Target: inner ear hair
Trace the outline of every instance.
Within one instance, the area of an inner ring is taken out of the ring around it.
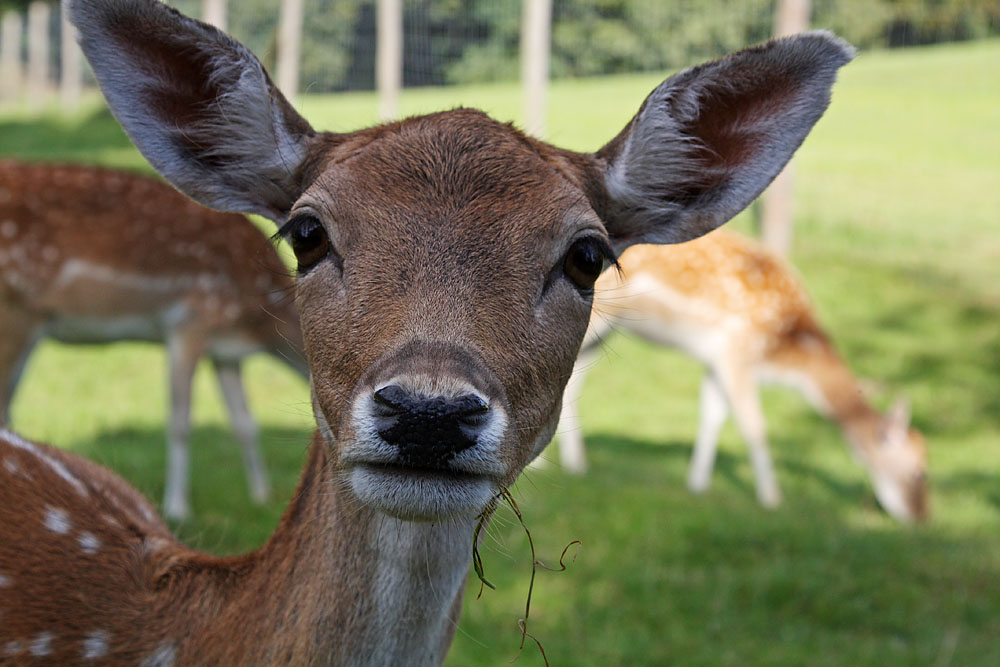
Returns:
[[[150,163],[176,187],[203,204],[218,209],[261,214],[280,222],[301,191],[300,167],[316,134],[311,127],[288,103],[250,51],[214,27],[189,18],[159,2],[134,2],[125,10],[113,3],[84,6],[84,0],[73,0],[70,9],[71,20],[81,29],[81,45],[115,116]]]
[[[604,213],[612,235],[620,247],[639,242],[682,242],[703,234],[724,223],[749,204],[780,171],[828,106],[836,71],[853,57],[853,48],[832,35],[821,30],[769,42],[709,63],[689,68],[667,79],[648,96],[637,114],[621,133],[594,155],[605,167],[603,184],[606,194]]]

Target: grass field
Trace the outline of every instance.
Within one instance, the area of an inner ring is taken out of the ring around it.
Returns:
[[[912,398],[914,419],[929,441],[933,518],[927,526],[903,527],[880,513],[863,472],[852,462],[835,427],[811,413],[800,398],[777,390],[764,395],[772,446],[786,503],[774,512],[756,506],[746,453],[733,428],[727,426],[712,490],[701,498],[687,494],[683,482],[696,424],[699,367],[678,355],[631,339],[616,338],[591,374],[581,407],[593,470],[584,479],[567,476],[554,467],[525,473],[515,491],[542,558],[551,563],[570,539],[584,542],[577,559],[564,574],[538,574],[530,629],[543,641],[552,665],[1000,665],[1000,218],[1000,41],[895,52],[864,54],[844,70],[830,110],[800,151],[797,167],[798,210],[794,259],[817,302],[821,318],[858,374],[882,383],[882,406],[897,392]],[[140,344],[78,349],[44,343],[31,362],[13,408],[13,422],[24,435],[75,450],[117,470],[153,499],[162,496],[165,385],[163,351]],[[236,448],[207,368],[197,378],[193,442],[195,519],[177,529],[183,540],[208,551],[233,554],[266,540],[295,485],[311,428],[307,386],[268,359],[257,359],[248,370],[251,397],[279,497],[265,509],[249,506]],[[530,563],[524,536],[509,512],[496,523],[483,553],[487,574],[498,587],[477,601],[471,588],[449,664],[501,666],[516,655]],[[70,119],[0,116],[0,155],[96,162],[143,169],[143,163],[106,112]],[[616,133],[661,77],[644,75],[555,83],[551,95],[550,139],[568,147],[593,150]],[[520,101],[516,86],[406,91],[406,114],[461,105],[483,107],[502,119],[517,120]],[[301,106],[317,127],[344,130],[371,122],[376,101],[364,94],[305,98]],[[542,664],[535,650],[527,647],[520,664]],[[734,224],[748,231],[749,215]]]

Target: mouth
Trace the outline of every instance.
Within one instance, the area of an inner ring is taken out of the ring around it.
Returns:
[[[377,462],[360,462],[349,466],[349,481],[354,494],[365,504],[396,518],[413,521],[437,521],[460,517],[475,518],[489,502],[496,491],[496,482],[489,476],[450,469],[432,469]]]
[[[926,515],[922,495],[919,489],[908,489],[903,485],[879,476],[874,476],[873,483],[876,497],[879,503],[888,514],[898,520],[907,523],[926,520]]]

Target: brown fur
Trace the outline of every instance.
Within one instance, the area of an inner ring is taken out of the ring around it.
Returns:
[[[55,314],[98,316],[151,315],[177,300],[184,300],[193,308],[189,319],[209,337],[229,330],[269,344],[281,334],[295,336],[295,312],[289,305],[292,282],[288,271],[266,238],[241,215],[207,210],[161,182],[145,176],[99,167],[24,163],[0,159],[0,251],[7,260],[0,263],[0,322],[38,323]],[[69,260],[80,260],[106,269],[112,273],[155,279],[191,278],[191,283],[151,293],[120,286],[116,289],[84,279],[63,285],[57,278]],[[276,323],[285,320],[291,324],[276,331]],[[225,313],[223,304],[236,308]]]
[[[316,645],[331,639],[318,633],[313,620],[328,612],[340,617],[335,626],[348,628],[363,615],[363,592],[355,588],[361,574],[322,566],[329,554],[358,549],[356,556],[345,561],[364,568],[364,529],[372,514],[359,509],[350,522],[338,523],[333,506],[343,501],[335,487],[321,481],[327,463],[323,447],[313,447],[299,491],[280,527],[264,548],[240,558],[214,558],[195,553],[175,541],[146,500],[118,477],[72,454],[37,444],[37,448],[64,465],[85,486],[85,496],[31,454],[13,446],[0,433],[0,466],[12,461],[20,473],[1,472],[5,477],[0,487],[0,527],[18,526],[16,532],[3,531],[0,544],[1,573],[9,582],[0,595],[4,614],[0,628],[0,652],[14,637],[27,644],[42,633],[52,633],[51,653],[32,664],[75,664],[80,661],[86,636],[98,630],[107,633],[109,649],[99,664],[137,664],[162,642],[177,646],[175,664],[313,664]],[[65,511],[71,527],[65,535],[44,528],[44,512],[49,508]],[[95,554],[84,553],[77,540],[87,531],[98,538],[100,546]],[[320,584],[313,576],[307,585],[296,572],[305,564],[328,580]],[[240,640],[233,643],[231,619],[241,618]],[[325,522],[323,531],[301,530],[314,522]],[[328,600],[353,600],[358,603],[331,605]],[[27,551],[37,554],[32,560],[17,557]]]
[[[301,274],[296,289],[318,425],[298,494],[267,546],[249,555],[224,559],[192,553],[173,542],[126,566],[98,559],[105,569],[86,575],[118,584],[102,605],[130,610],[128,627],[110,613],[98,616],[122,658],[153,654],[168,641],[177,664],[431,664],[443,662],[457,616],[476,517],[495,494],[511,484],[555,428],[562,393],[587,326],[592,294],[563,271],[568,252],[583,236],[600,245],[668,227],[671,239],[688,237],[688,218],[700,229],[721,224],[733,213],[712,207],[664,219],[644,219],[638,232],[621,206],[616,220],[602,218],[597,201],[607,197],[604,159],[551,148],[475,111],[455,110],[343,135],[315,134],[289,107],[245,49],[220,33],[146,0],[92,0],[69,5],[83,47],[119,120],[155,166],[188,194],[217,207],[264,212],[280,223],[310,217],[325,230],[332,254]],[[471,448],[471,468],[414,469],[390,460],[349,459],[387,444],[367,434],[365,405],[389,381],[427,388],[446,399],[444,385],[484,395],[495,432]],[[782,138],[766,169],[779,169],[826,106],[835,70],[850,58],[849,49],[828,36],[815,35],[771,46],[800,64],[804,80],[793,115],[797,128]],[[66,620],[97,611],[67,590],[58,605],[37,606],[19,627],[21,634],[66,632],[60,658],[82,649]],[[46,583],[74,566],[77,555],[60,540],[44,535],[57,548],[37,553],[32,565],[17,564],[8,581],[12,591],[29,568],[46,579],[18,594],[22,599],[46,590]],[[11,498],[0,541],[20,528],[16,517],[36,516],[43,490],[25,487]],[[767,179],[751,179],[727,204],[740,209]],[[87,512],[88,503],[65,496],[69,516]],[[216,97],[194,111],[185,104],[204,99],[206,90]],[[767,65],[768,54],[758,50],[747,57]],[[10,636],[0,624],[0,648]],[[137,50],[134,39],[156,41]],[[725,67],[740,70],[738,56]],[[464,494],[472,478],[476,492]]]
[[[635,246],[620,257],[621,275],[609,271],[597,282],[593,334],[603,336],[611,329],[633,330],[658,340],[650,332],[659,328],[676,345],[705,363],[727,392],[739,424],[741,419],[740,405],[751,411],[741,427],[753,437],[754,428],[747,425],[759,409],[749,392],[755,392],[756,377],[771,371],[807,378],[815,389],[820,409],[842,428],[858,458],[873,472],[898,481],[912,517],[923,520],[928,514],[925,443],[920,433],[879,413],[866,398],[858,382],[815,317],[810,299],[792,266],[760,244],[738,234],[720,229],[693,241],[675,246]],[[699,345],[724,332],[724,342],[705,350]]]
[[[7,411],[26,360],[38,338],[48,335],[69,343],[103,343],[135,339],[167,344],[172,408],[167,437],[172,452],[186,452],[192,379],[200,357],[213,359],[236,433],[240,441],[252,496],[262,502],[268,494],[267,474],[256,447],[256,429],[247,410],[240,379],[240,360],[254,352],[268,352],[302,372],[306,371],[290,273],[267,238],[242,215],[207,210],[156,179],[121,171],[87,166],[32,164],[0,159],[0,425],[8,421]],[[187,515],[186,466],[173,454],[168,459],[167,510],[176,518]]]
[[[352,290],[340,288],[335,265],[326,262],[299,282],[298,298],[317,400],[340,438],[349,439],[345,410],[364,385],[363,374],[409,339],[458,346],[505,391],[501,393],[516,439],[504,456],[511,472],[497,484],[510,485],[532,452],[539,426],[553,421],[585,326],[589,304],[563,279],[548,290],[560,290],[560,298],[543,300],[538,277],[558,266],[568,225],[599,227],[596,218],[588,218],[579,192],[520,134],[476,111],[460,111],[409,120],[392,128],[369,131],[378,139],[342,143],[326,157],[326,170],[298,201],[323,219],[338,221],[332,244],[343,255]],[[242,558],[217,559],[193,553],[165,536],[160,523],[130,525],[121,531],[105,524],[65,484],[9,486],[0,523],[0,542],[7,528],[23,531],[9,557],[44,537],[45,548],[26,569],[3,567],[13,583],[10,609],[22,609],[17,625],[3,624],[0,642],[52,632],[53,664],[79,654],[86,632],[103,629],[111,638],[112,662],[133,660],[137,650],[148,654],[162,641],[177,641],[177,664],[310,664],[322,655],[337,655],[339,639],[317,633],[317,620],[349,637],[351,626],[371,621],[359,583],[367,580],[366,533],[375,514],[369,508],[343,508],[352,501],[338,481],[337,451],[316,438],[298,495],[268,546]],[[75,526],[94,532],[109,549],[92,560],[74,551],[73,536],[51,534],[40,520],[17,522],[15,516],[35,515],[47,504],[66,508]],[[34,605],[23,601],[76,567],[84,568],[78,577],[112,589],[74,595],[72,584]],[[85,462],[60,452],[58,457],[83,477]],[[231,642],[231,618],[240,618],[246,640]],[[353,339],[363,330],[365,345],[329,344]],[[337,568],[321,565],[329,554],[337,554]],[[356,298],[353,290],[371,291],[378,299]],[[158,549],[142,549],[150,535]],[[48,499],[48,486],[57,486],[58,496]],[[67,619],[89,619],[79,627]],[[391,266],[379,258],[395,257]]]

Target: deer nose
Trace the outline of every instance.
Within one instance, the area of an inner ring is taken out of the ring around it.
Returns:
[[[415,468],[443,469],[456,454],[475,445],[488,420],[490,407],[483,398],[473,392],[455,396],[425,396],[410,391],[398,385],[388,385],[374,392],[376,429],[384,441],[397,448],[401,464]]]

